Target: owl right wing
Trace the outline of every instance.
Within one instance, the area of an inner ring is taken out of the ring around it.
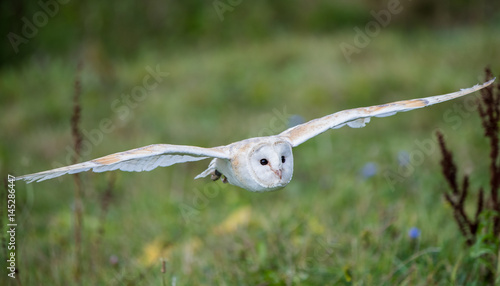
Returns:
[[[347,125],[353,128],[357,128],[364,127],[369,122],[371,117],[384,117],[391,116],[399,112],[403,112],[428,106],[453,99],[469,94],[488,86],[494,82],[495,78],[485,83],[476,85],[470,88],[462,89],[459,91],[447,94],[417,99],[407,100],[368,107],[364,107],[346,110],[342,111],[316,119],[310,121],[288,129],[278,135],[285,138],[290,141],[293,147],[298,146],[309,139],[318,135],[330,129],[335,129]]]
[[[137,172],[144,171],[150,171],[158,167],[164,167],[179,163],[201,160],[211,158],[230,159],[230,156],[225,147],[203,148],[202,147],[164,144],[156,144],[130,150],[109,155],[89,161],[59,168],[32,174],[16,177],[16,180],[25,180],[29,183],[37,180],[37,182],[61,176],[65,174],[71,174],[83,172],[91,170],[95,172],[101,172],[114,170],[133,171]]]

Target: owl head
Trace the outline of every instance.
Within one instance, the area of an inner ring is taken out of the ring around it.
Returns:
[[[293,175],[293,162],[292,147],[289,142],[281,140],[270,140],[267,142],[263,141],[252,146],[246,156],[247,162],[248,177],[251,178],[252,189],[259,191],[271,191],[285,187],[291,180]]]

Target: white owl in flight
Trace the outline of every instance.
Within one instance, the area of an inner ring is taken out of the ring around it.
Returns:
[[[259,192],[276,190],[284,187],[291,181],[293,173],[293,159],[292,148],[330,129],[336,129],[346,125],[353,128],[363,127],[369,122],[371,117],[387,117],[397,113],[425,107],[442,102],[454,99],[479,90],[493,83],[494,79],[485,83],[452,93],[424,98],[400,101],[368,107],[364,107],[346,110],[322,117],[290,128],[277,135],[251,138],[229,144],[229,145],[210,148],[163,144],[156,144],[109,155],[89,161],[42,172],[16,177],[16,180],[25,180],[29,182],[46,180],[68,174],[78,173],[90,170],[101,172],[119,169],[125,171],[149,171],[159,167],[166,167],[174,164],[213,158],[207,169],[194,179],[210,176],[214,181],[222,177],[223,181],[250,191]]]

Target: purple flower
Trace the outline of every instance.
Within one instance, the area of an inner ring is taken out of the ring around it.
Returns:
[[[293,115],[289,117],[288,122],[288,128],[290,128],[301,124],[305,122],[304,118],[302,116],[298,115]]]
[[[377,164],[376,164],[372,162],[369,162],[365,164],[361,170],[361,176],[365,179],[367,179],[376,175],[377,173]]]
[[[408,235],[410,239],[417,239],[419,238],[421,233],[420,229],[416,227],[412,227],[408,232]]]
[[[119,258],[115,255],[111,255],[109,258],[109,263],[112,265],[117,265],[119,262]]]
[[[402,150],[404,151],[400,151],[397,156],[397,159],[400,166],[405,166],[410,165],[410,154],[406,151]]]

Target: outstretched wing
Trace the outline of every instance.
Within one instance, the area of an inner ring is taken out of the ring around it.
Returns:
[[[403,112],[428,106],[453,99],[463,96],[481,89],[493,83],[495,79],[488,81],[488,82],[455,92],[447,94],[417,99],[407,100],[368,107],[364,107],[346,110],[322,117],[288,129],[278,135],[286,138],[291,142],[294,147],[297,146],[311,138],[320,134],[330,129],[336,129],[341,127],[347,125],[353,128],[358,128],[363,127],[369,122],[371,117],[384,117],[391,116],[399,112]]]
[[[209,158],[214,158],[229,159],[229,154],[227,154],[224,147],[206,148],[191,146],[160,144],[156,144],[109,155],[89,161],[59,168],[42,172],[16,177],[16,180],[25,180],[29,183],[35,181],[41,181],[61,176],[65,174],[72,174],[87,171],[92,169],[95,172],[101,172],[115,170],[119,169],[125,171],[149,171],[159,167],[164,167],[179,163],[202,160]]]

